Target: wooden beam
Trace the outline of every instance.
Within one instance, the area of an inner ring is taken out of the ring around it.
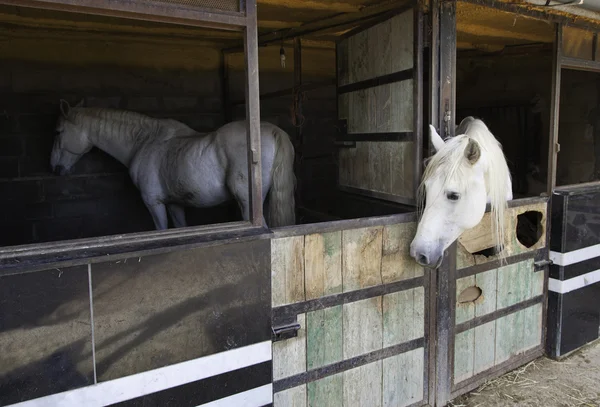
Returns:
[[[322,10],[343,13],[359,12],[363,5],[353,5],[342,2],[330,1],[308,0],[258,0],[258,5],[262,4],[295,9]]]
[[[277,31],[259,36],[259,46],[263,46],[273,42],[281,41],[282,36],[288,39],[299,37],[329,29],[335,28],[341,30],[365,21],[378,15],[389,12],[390,10],[399,9],[406,6],[410,1],[405,0],[391,0],[385,3],[366,7],[357,12],[340,14],[332,17],[304,24],[302,26],[283,31]],[[243,50],[239,47],[227,49],[224,52],[239,52]]]

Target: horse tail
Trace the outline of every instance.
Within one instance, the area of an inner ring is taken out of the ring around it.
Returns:
[[[277,127],[274,132],[275,142],[275,155],[272,170],[272,183],[269,189],[266,220],[270,228],[293,225],[295,224],[295,198],[296,178],[294,174],[294,159],[295,155],[294,148],[287,133]]]

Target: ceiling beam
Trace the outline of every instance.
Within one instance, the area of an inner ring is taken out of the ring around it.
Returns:
[[[322,10],[327,11],[343,13],[349,13],[361,11],[362,5],[355,5],[342,2],[330,1],[306,0],[257,0],[258,5],[264,4],[278,7],[282,7],[294,9]]]
[[[289,39],[299,37],[334,28],[339,31],[385,13],[405,7],[410,2],[407,0],[389,0],[372,6],[367,6],[356,12],[339,14],[331,17],[311,22],[286,30],[282,30],[276,31],[259,36],[259,46],[263,46],[273,42],[279,42],[282,38]],[[243,47],[232,47],[223,51],[229,53],[239,52],[243,51]]]

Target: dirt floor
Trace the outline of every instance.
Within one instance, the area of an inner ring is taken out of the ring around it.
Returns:
[[[479,407],[490,406],[507,407],[600,407],[600,341],[596,341],[562,360],[556,361],[543,357],[533,361],[528,364],[497,379],[488,381],[478,389],[451,402],[449,407]]]

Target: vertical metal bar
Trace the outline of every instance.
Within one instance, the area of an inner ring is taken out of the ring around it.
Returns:
[[[295,143],[295,154],[294,171],[298,180],[301,181],[300,175],[301,171],[300,165],[302,161],[304,142],[303,144],[302,117],[302,94],[300,91],[300,87],[302,84],[302,54],[301,37],[294,37],[294,90],[293,94],[295,107],[294,112],[294,118],[296,126]],[[303,194],[302,189],[302,182],[297,182],[296,195],[295,200],[297,206],[302,206],[302,202],[301,198]]]
[[[439,80],[440,76],[439,67],[439,46],[440,42],[439,35],[439,0],[432,0],[430,8],[430,24],[431,36],[429,44],[430,44],[429,93],[430,100],[429,123],[434,125],[439,128],[441,124],[439,114],[440,98],[439,89]],[[432,155],[433,151],[432,145],[428,135],[427,134],[428,144],[427,156]]]
[[[552,192],[556,185],[557,158],[559,150],[559,137],[558,139],[559,121],[560,93],[561,79],[562,46],[562,24],[556,24],[552,74],[552,94],[551,107],[550,128],[548,152],[547,183],[547,190],[548,196],[551,196]]]
[[[453,383],[454,346],[455,340],[454,335],[456,283],[456,241],[445,252],[442,265],[437,271],[437,322],[436,337],[437,341],[436,356],[436,406],[444,406],[449,402]],[[443,0],[439,4],[439,89],[438,122],[440,126],[440,132],[443,137],[454,137],[455,124],[456,89],[455,85],[456,57],[456,2]]]
[[[417,200],[417,193],[419,184],[421,180],[423,156],[423,15],[419,2],[414,9],[414,52],[413,56],[414,60],[413,95],[414,117],[413,121],[414,141],[414,171],[413,190],[415,201]]]
[[[246,83],[246,111],[248,156],[249,204],[249,217],[252,224],[259,227],[263,222],[262,191],[261,162],[260,127],[260,118],[258,44],[256,4],[256,0],[245,0],[246,21],[247,25],[244,30],[244,40]]]

